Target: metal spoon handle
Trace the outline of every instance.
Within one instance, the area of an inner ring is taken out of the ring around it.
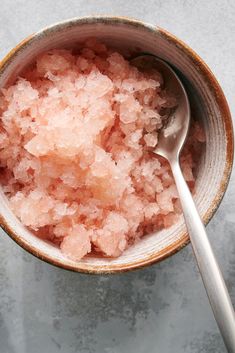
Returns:
[[[180,198],[184,216],[193,249],[203,281],[214,315],[228,351],[230,353],[235,353],[235,317],[233,307],[223,278],[219,267],[209,241],[203,224],[197,210],[191,194],[182,174],[178,161],[171,161],[171,166]]]

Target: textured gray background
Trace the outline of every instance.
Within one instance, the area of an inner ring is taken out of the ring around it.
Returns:
[[[195,263],[190,246],[166,261],[144,270],[117,276],[99,277],[70,273],[53,267],[40,261],[22,250],[2,232],[0,239],[0,353],[126,353],[150,353],[154,352],[175,353],[224,353],[225,349],[213,318]],[[205,60],[214,72],[222,86],[228,99],[233,115],[235,111],[234,95],[235,89],[234,59],[235,55],[235,2],[231,0],[186,1],[160,0],[141,1],[133,0],[104,1],[92,0],[44,0],[0,0],[0,57],[28,34],[56,21],[72,17],[100,13],[133,16],[163,27],[180,37],[198,52]],[[226,280],[235,305],[235,177],[233,176],[227,193],[219,210],[207,229]]]

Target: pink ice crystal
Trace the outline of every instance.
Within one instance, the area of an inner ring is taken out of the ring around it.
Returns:
[[[27,69],[12,86],[2,89],[0,97],[0,150],[1,182],[12,209],[22,223],[39,236],[49,240],[59,246],[64,254],[77,261],[92,251],[109,257],[119,256],[127,247],[146,233],[169,227],[176,222],[181,211],[176,189],[168,163],[161,158],[153,158],[149,150],[158,144],[158,132],[166,118],[164,114],[177,104],[176,100],[161,89],[163,81],[160,72],[142,73],[132,66],[122,55],[109,49],[94,39],[89,39],[78,54],[68,50],[52,50],[39,56],[34,65]],[[205,136],[199,124],[195,122],[183,153],[181,162],[184,175],[192,190],[195,182],[193,171]]]

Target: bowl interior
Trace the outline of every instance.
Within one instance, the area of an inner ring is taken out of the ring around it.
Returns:
[[[195,200],[202,217],[206,223],[212,215],[222,197],[229,174],[228,167],[228,144],[232,143],[228,137],[228,129],[223,118],[223,110],[219,104],[213,87],[201,64],[188,49],[161,30],[152,26],[142,24],[138,22],[120,18],[88,18],[68,21],[48,28],[38,33],[18,46],[3,62],[0,68],[0,88],[12,82],[16,77],[38,54],[51,48],[74,47],[89,37],[96,37],[108,45],[114,47],[127,56],[139,52],[148,52],[156,55],[167,61],[179,71],[185,83],[190,99],[194,118],[202,120],[206,133],[206,147],[197,171],[197,178]],[[100,273],[126,270],[148,264],[163,259],[176,251],[187,243],[188,239],[185,229],[183,218],[174,226],[166,230],[143,237],[141,241],[125,251],[123,255],[116,259],[110,259],[94,257],[88,257],[78,262],[71,261],[63,256],[59,249],[51,244],[41,240],[26,229],[10,211],[6,197],[1,192],[0,212],[3,226],[13,238],[22,246],[39,257],[54,264],[73,270]]]

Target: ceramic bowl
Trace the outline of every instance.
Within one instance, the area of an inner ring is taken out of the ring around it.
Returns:
[[[0,65],[0,87],[3,87],[14,81],[17,75],[42,52],[52,48],[69,47],[73,46],[89,37],[95,36],[106,44],[116,48],[127,56],[140,52],[146,52],[154,54],[169,62],[180,74],[188,91],[194,116],[202,121],[206,134],[206,146],[198,167],[195,199],[198,209],[205,224],[207,224],[214,214],[225,192],[231,171],[233,158],[233,133],[231,117],[227,103],[221,88],[210,70],[198,55],[179,39],[161,28],[132,19],[120,17],[93,17],[78,18],[59,23],[46,28],[28,37],[15,47],[2,61]],[[183,248],[189,241],[182,217],[178,223],[170,228],[144,237],[135,245],[126,250],[119,258],[111,259],[95,257],[87,257],[77,263],[63,256],[59,249],[51,244],[39,239],[23,226],[10,210],[5,196],[1,192],[0,211],[0,224],[7,234],[22,247],[39,258],[59,267],[80,272],[95,273],[108,273],[121,272],[142,267],[163,260]]]

